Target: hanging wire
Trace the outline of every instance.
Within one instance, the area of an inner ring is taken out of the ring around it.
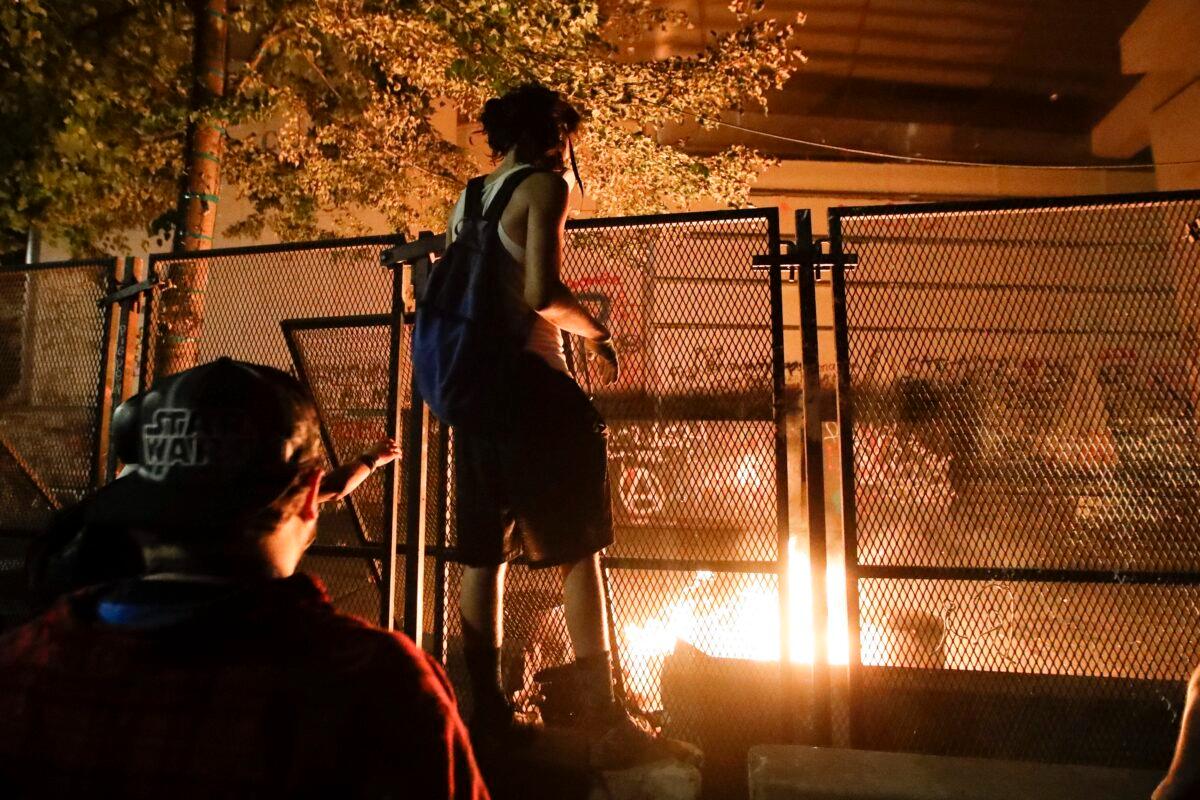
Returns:
[[[1071,171],[1076,170],[1151,170],[1157,167],[1200,165],[1200,159],[1169,161],[1146,164],[1078,165],[1045,165],[984,162],[911,156],[823,143],[764,131],[728,122],[685,109],[674,108],[664,104],[635,99],[635,103],[648,107],[653,107],[695,119],[698,123],[714,125],[765,138],[836,152],[904,162],[946,166],[982,167],[1011,169]]]
[[[944,166],[981,167],[1005,169],[1073,171],[1122,170],[1153,170],[1159,167],[1185,166],[1200,165],[1200,159],[1167,161],[1148,164],[1074,165],[1055,164],[1047,165],[972,161],[911,156],[824,143],[768,132],[729,122],[686,109],[677,108],[663,103],[635,98],[633,104],[667,111],[677,115],[689,117],[702,124],[714,125],[754,136],[835,152],[902,162]],[[529,81],[541,82],[541,78],[531,70],[502,56],[501,61]]]

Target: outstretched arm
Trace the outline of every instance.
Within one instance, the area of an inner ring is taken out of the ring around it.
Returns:
[[[327,473],[321,483],[318,501],[322,503],[343,498],[352,492],[378,468],[396,459],[399,455],[399,445],[391,438],[378,442],[354,460]]]

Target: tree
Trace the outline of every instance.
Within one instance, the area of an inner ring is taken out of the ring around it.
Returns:
[[[84,2],[25,0],[0,6],[0,184],[0,249],[13,249],[31,227],[39,228],[46,240],[63,243],[80,255],[99,251],[118,252],[124,245],[121,231],[144,228],[176,207],[183,168],[183,146],[189,112],[192,16],[186,6],[174,3]]]
[[[217,212],[220,200],[221,173],[227,124],[220,107],[225,94],[227,77],[228,19],[226,0],[191,0],[194,27],[191,112],[187,134],[186,169],[177,213],[179,221],[174,238],[175,250],[182,252],[210,250],[215,239]],[[174,290],[163,295],[160,332],[156,341],[155,375],[173,374],[195,366],[205,311],[205,296],[208,284],[209,265],[206,259],[195,259],[170,267]]]
[[[734,205],[746,202],[751,181],[768,163],[747,148],[698,158],[656,137],[666,123],[689,120],[689,114],[764,105],[767,91],[782,86],[802,58],[790,45],[791,27],[762,15],[762,0],[732,0],[738,27],[691,56],[634,61],[622,47],[653,31],[690,26],[687,16],[650,0],[244,0],[228,4],[231,62],[223,93],[199,109],[193,101],[193,56],[198,14],[174,0],[23,0],[0,9],[0,125],[0,246],[19,247],[31,227],[79,252],[122,249],[124,229],[147,229],[162,236],[178,230],[180,189],[186,182],[188,129],[211,117],[228,120],[229,137],[223,137],[222,179],[249,199],[252,213],[225,229],[228,235],[256,235],[268,227],[286,239],[360,232],[362,209],[377,209],[398,230],[439,226],[454,195],[477,168],[467,153],[438,136],[430,117],[444,99],[473,114],[488,97],[534,78],[568,95],[589,117],[579,144],[588,188],[601,213],[641,213],[712,197]]]

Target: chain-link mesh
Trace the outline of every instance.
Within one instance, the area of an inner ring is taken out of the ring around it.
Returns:
[[[353,462],[365,449],[387,435],[388,365],[391,333],[388,315],[351,318],[330,317],[308,320],[285,320],[281,326],[299,378],[311,391],[316,403],[330,467]],[[322,509],[316,544],[325,546],[307,555],[301,568],[320,577],[340,611],[378,622],[381,612],[380,586],[383,580],[378,559],[368,554],[339,553],[328,548],[382,542],[384,535],[384,470],[370,476],[345,500],[332,502]]]
[[[592,224],[568,231],[563,278],[614,332],[622,366],[620,381],[606,388],[593,384],[584,352],[576,341],[571,357],[582,385],[591,391],[609,426],[609,456],[616,543],[606,551],[614,621],[627,690],[646,710],[661,713],[667,733],[696,738],[705,718],[734,720],[723,732],[735,738],[745,697],[726,695],[668,706],[662,679],[669,661],[692,664],[691,678],[676,683],[684,693],[704,685],[706,659],[714,663],[777,662],[759,691],[765,696],[779,689],[780,610],[775,575],[745,574],[757,562],[779,562],[778,506],[781,489],[777,467],[775,406],[777,379],[773,357],[772,275],[751,271],[752,257],[773,251],[775,233],[773,211],[748,216],[717,215],[690,222],[665,217],[662,224]],[[654,558],[675,562],[676,570],[636,569]],[[778,725],[777,705],[762,708],[764,726]],[[732,571],[705,572],[705,562],[726,562]],[[700,660],[676,655],[693,651],[708,654]]]
[[[310,552],[305,556],[301,566],[302,570],[318,577],[325,586],[331,600],[338,610],[375,623],[379,620],[381,602],[379,590],[380,580],[377,560],[349,555],[325,555]]]
[[[779,739],[784,727],[780,651],[780,504],[786,500],[777,447],[782,364],[776,363],[778,277],[752,271],[752,256],[773,252],[779,240],[775,210],[621,220],[594,220],[567,227],[562,278],[613,333],[621,360],[620,382],[604,388],[594,383],[580,341],[571,338],[567,356],[579,383],[593,397],[609,428],[609,470],[616,541],[604,559],[618,659],[626,692],[641,708],[661,721],[667,734],[697,741],[707,749],[706,762],[743,783],[746,745]],[[518,563],[510,567],[505,587],[503,664],[506,687],[522,699],[536,670],[572,660],[558,570],[534,570]],[[445,653],[461,701],[469,708],[470,694],[463,664],[458,595],[462,569],[451,552],[445,571]],[[451,458],[443,485],[447,510],[446,543],[457,542]]]
[[[698,739],[712,750],[709,761],[739,760],[748,742],[774,738],[782,728],[780,646],[780,505],[787,498],[779,463],[780,338],[777,277],[751,271],[752,256],[776,250],[778,222],[774,211],[663,217],[655,221],[586,223],[569,232],[563,277],[616,333],[624,375],[617,386],[594,389],[610,428],[610,470],[618,541],[606,559],[618,655],[630,695],[664,721],[668,733]],[[344,462],[385,432],[389,334],[388,318],[368,317],[390,307],[391,277],[377,266],[378,244],[349,248],[335,243],[326,249],[261,249],[154,262],[188,276],[157,298],[151,364],[169,364],[181,354],[197,362],[226,354],[295,371],[311,388],[318,403],[331,463]],[[424,433],[428,470],[424,485],[426,545],[424,623],[430,649],[445,658],[467,709],[471,700],[462,667],[454,507],[450,432],[433,422]],[[378,560],[353,548],[382,538],[382,484],[375,477],[356,492],[352,507],[324,516],[318,545],[305,564],[324,579],[339,608],[369,618],[379,606]],[[505,675],[513,692],[529,691],[534,671],[571,659],[558,572],[511,568],[505,591]],[[744,676],[761,702],[748,702],[731,691],[709,696],[706,685],[737,686]],[[406,401],[410,370],[406,345],[401,350],[401,404]],[[584,388],[592,389],[583,352],[570,352]],[[402,609],[405,556],[397,556],[397,609]],[[182,313],[201,308],[202,326]]]
[[[280,327],[283,320],[322,317],[391,313],[392,272],[380,265],[381,249],[397,241],[393,236],[363,239],[271,246],[151,258],[151,271],[166,274],[174,285],[163,290],[154,306],[155,352],[150,355],[158,376],[164,363],[184,365],[184,359],[200,364],[223,355],[290,371],[292,362]]]
[[[854,700],[857,746],[1102,763],[1165,765],[1188,673],[1200,658],[1195,582],[1200,582],[1200,455],[1196,434],[1200,363],[1196,334],[1200,316],[1200,197],[1118,200],[834,212],[842,249],[859,257],[845,279],[845,330],[851,385],[840,387],[853,412],[854,527],[863,674]]]
[[[388,316],[357,318],[332,317],[309,321],[299,320],[284,322],[284,331],[301,379],[312,391],[320,416],[323,437],[333,462],[338,465],[351,463],[370,447],[388,435],[388,371],[391,329]],[[347,498],[345,512],[352,531],[345,530],[345,526],[323,526],[318,541],[324,544],[379,542],[385,537],[384,497],[386,472],[378,470]]]
[[[532,676],[538,669],[567,662],[573,658],[562,605],[561,582],[557,570],[532,570],[522,564],[513,564],[508,568],[504,590],[504,635],[502,651],[503,678],[506,690],[517,696],[518,702],[526,701],[526,692],[532,689]],[[474,703],[463,659],[462,620],[459,605],[462,565],[452,560],[445,565],[445,654],[447,669],[453,681],[464,716],[469,716]]]
[[[772,276],[750,270],[753,255],[772,252],[779,235],[774,210],[578,223],[567,228],[562,278],[616,336],[622,374],[616,386],[595,385],[581,344],[572,337],[567,357],[584,390],[592,394],[608,426],[608,455],[616,544],[607,550],[604,563],[618,658],[626,694],[663,724],[666,734],[701,742],[710,768],[705,779],[732,774],[744,786],[744,754],[750,742],[779,740],[782,733],[779,574],[779,505],[782,495],[776,448],[776,400],[782,383],[773,353],[782,331],[774,331]],[[559,572],[511,565],[504,585],[504,685],[521,700],[532,689],[534,672],[574,658],[565,621]],[[445,566],[444,653],[462,704],[469,710],[472,700],[462,658],[462,625],[457,596],[463,567],[453,559],[458,526],[454,511],[452,446],[444,454],[445,541],[451,548]],[[437,548],[441,530],[431,527],[427,545]]]
[[[750,217],[711,218],[693,222],[663,220],[663,224],[589,225],[568,231],[563,278],[613,331],[621,360],[621,377],[614,386],[595,386],[577,340],[571,356],[581,383],[590,392],[609,425],[610,472],[617,543],[607,553],[610,557],[761,561],[776,561],[778,546],[772,319],[770,277],[750,271],[752,256],[771,251],[773,221],[766,212]]]
[[[112,259],[0,268],[0,529],[31,531],[42,527],[53,508],[77,501],[96,481],[106,328],[112,310],[97,303],[111,290],[115,265]]]
[[[381,250],[396,241],[392,236],[363,239],[262,247],[152,258],[151,272],[172,281],[152,302],[144,362],[149,378],[222,356],[273,366],[295,375],[310,388],[318,406],[328,468],[353,461],[364,450],[387,435],[388,374],[393,275],[379,263]],[[366,480],[348,500],[329,503],[322,511],[317,544],[301,567],[322,579],[339,609],[380,623],[382,572],[378,553],[352,550],[359,545],[377,548],[384,540],[384,469]],[[402,403],[411,380],[401,380]],[[403,572],[397,574],[397,584],[402,586]]]

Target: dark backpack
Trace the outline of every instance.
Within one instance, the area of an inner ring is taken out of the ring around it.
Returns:
[[[413,371],[419,391],[432,412],[446,424],[466,428],[490,428],[502,423],[505,405],[512,396],[508,382],[524,344],[513,320],[503,319],[498,297],[501,289],[498,277],[500,270],[513,268],[512,260],[499,238],[499,220],[517,186],[537,169],[528,166],[508,175],[484,215],[482,203],[485,176],[475,177],[467,186],[463,218],[447,251],[433,267],[419,302],[412,340]]]

